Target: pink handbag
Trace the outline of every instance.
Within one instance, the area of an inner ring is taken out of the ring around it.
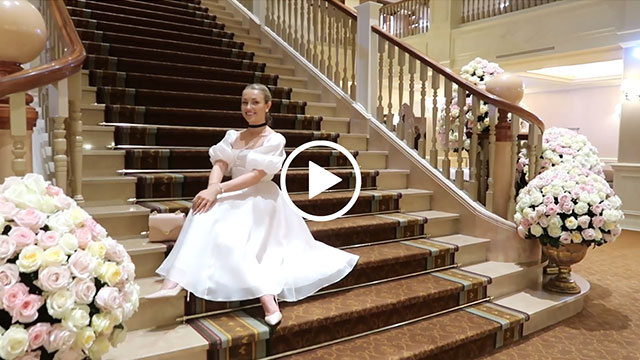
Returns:
[[[153,242],[170,241],[176,241],[185,221],[186,215],[180,211],[176,211],[175,213],[158,213],[155,211],[149,215],[149,241]]]

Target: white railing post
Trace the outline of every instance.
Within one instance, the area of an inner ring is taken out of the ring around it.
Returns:
[[[267,1],[265,0],[253,0],[252,9],[253,14],[259,19],[261,25],[267,26],[271,25],[266,23],[266,13]]]
[[[371,30],[371,25],[379,25],[379,12],[382,5],[374,2],[367,2],[355,7],[358,14],[357,24],[356,55],[356,100],[365,108],[368,113],[372,114],[376,114],[376,102],[378,82],[378,65],[377,61],[378,49],[378,39]]]

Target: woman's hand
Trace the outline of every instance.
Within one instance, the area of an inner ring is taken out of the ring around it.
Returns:
[[[210,210],[214,205],[216,201],[218,196],[221,192],[220,186],[217,186],[200,191],[196,196],[193,201],[192,210],[195,214],[204,213]]]

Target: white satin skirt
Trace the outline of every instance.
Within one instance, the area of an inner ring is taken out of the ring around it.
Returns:
[[[222,194],[209,212],[194,215],[190,212],[173,250],[157,270],[158,274],[177,283],[198,297],[213,301],[236,301],[255,298],[269,294],[277,295],[278,299],[286,301],[297,301],[310,295],[322,288],[338,281],[348,274],[359,260],[357,256],[329,246],[314,239],[303,219],[291,209],[285,201],[279,188],[272,181],[263,181],[255,185],[239,191]]]

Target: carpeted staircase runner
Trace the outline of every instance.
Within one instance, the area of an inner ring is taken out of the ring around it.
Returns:
[[[229,303],[206,301],[193,296],[185,304],[185,314],[191,315],[226,309],[230,311],[193,320],[189,324],[209,342],[209,359],[255,359],[347,337],[452,309],[457,310],[388,330],[298,354],[294,358],[323,359],[453,359],[468,358],[506,344],[519,337],[525,317],[517,312],[486,302],[490,278],[456,268],[455,256],[458,246],[428,238],[425,233],[426,215],[401,211],[402,191],[377,190],[378,170],[362,170],[362,190],[354,206],[345,217],[326,222],[307,222],[315,239],[361,256],[360,261],[349,275],[316,295],[295,303],[281,304],[284,320],[277,328],[269,328],[264,324],[262,311],[255,300]],[[141,205],[158,212],[189,211],[190,199],[207,185],[210,166],[208,148],[221,140],[228,129],[247,126],[240,112],[240,93],[247,84],[257,82],[269,86],[273,94],[272,127],[285,136],[287,151],[312,140],[338,141],[340,134],[320,131],[323,117],[306,115],[306,102],[291,100],[292,88],[278,86],[279,75],[265,73],[265,63],[253,62],[254,58],[216,16],[200,5],[200,0],[65,0],[88,54],[84,66],[89,72],[90,85],[97,88],[96,101],[105,105],[104,126],[114,126],[115,149],[125,149],[125,175],[136,177],[136,197]],[[355,175],[344,156],[328,148],[303,151],[293,163],[287,177],[287,187],[295,204],[306,212],[322,215],[333,213],[348,202],[355,184]],[[323,193],[313,199],[308,199],[309,160],[324,167],[342,179],[333,192]],[[233,310],[240,305],[249,305],[243,311]],[[272,180],[279,185],[279,173]]]

